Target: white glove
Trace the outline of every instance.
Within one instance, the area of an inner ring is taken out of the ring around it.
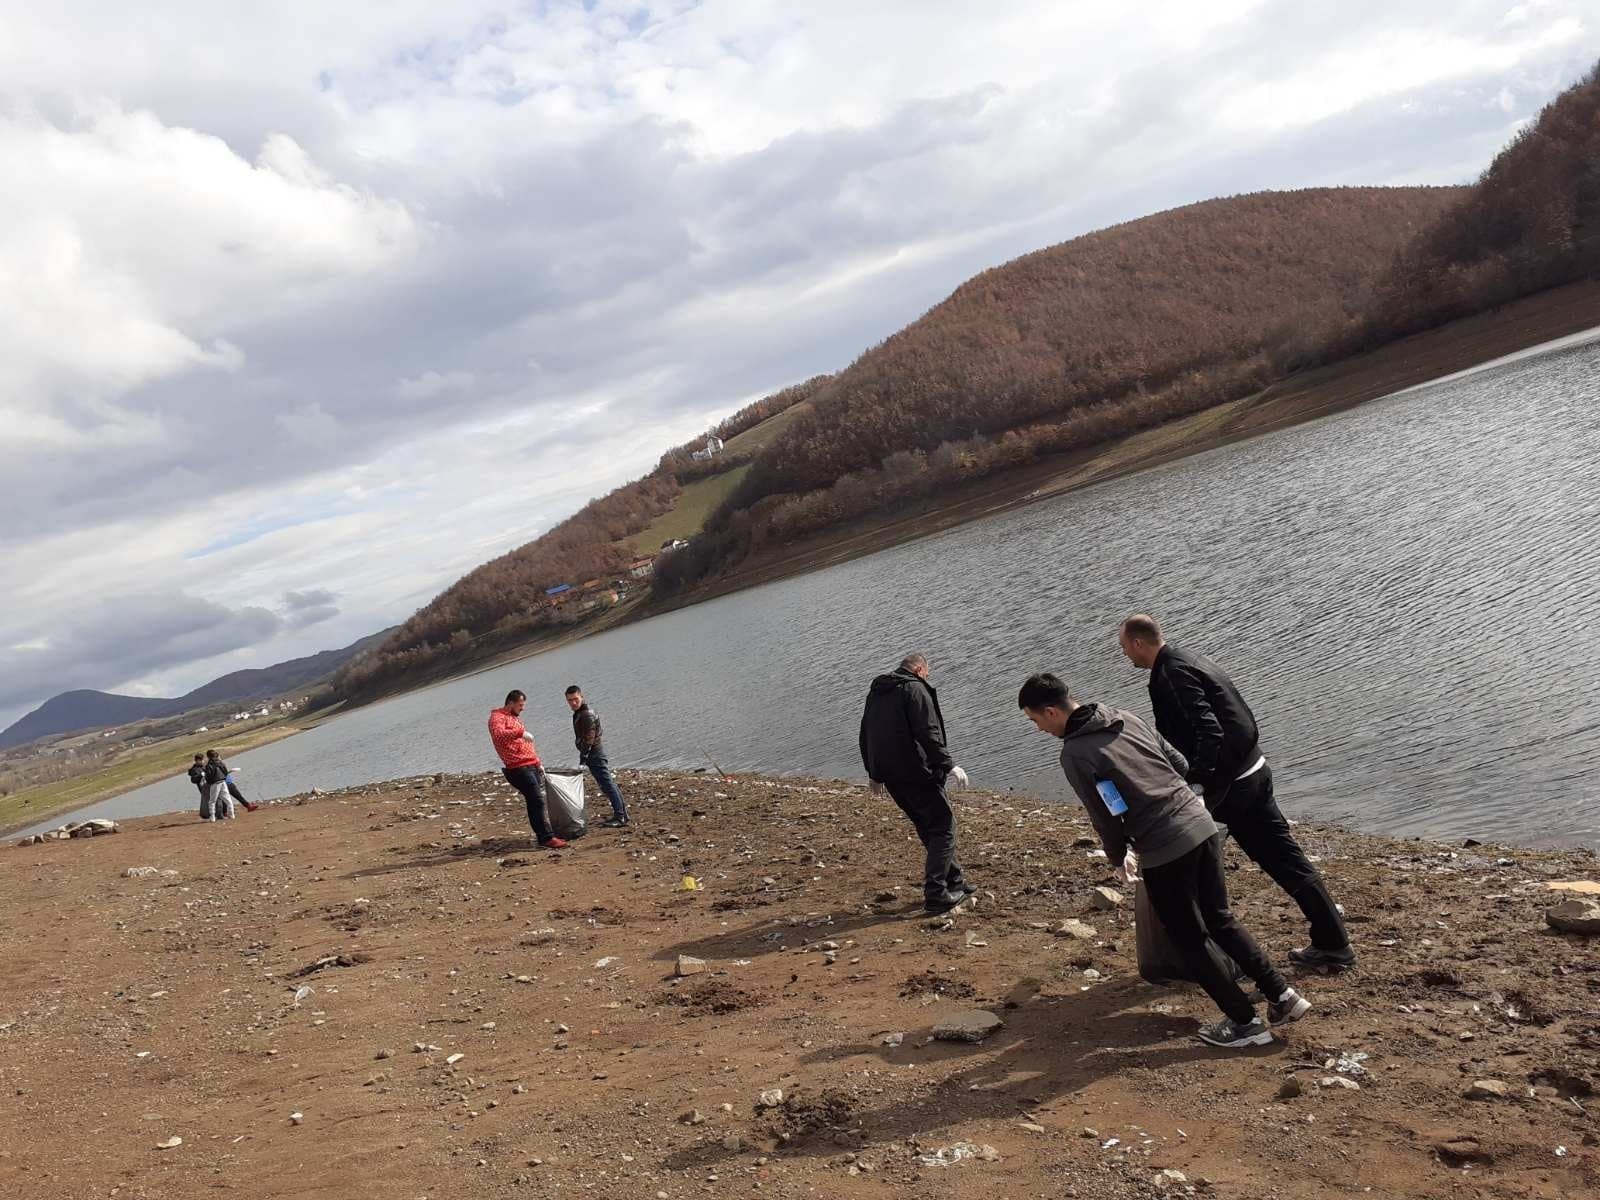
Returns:
[[[1136,883],[1140,880],[1139,861],[1136,853],[1131,849],[1126,852],[1119,874],[1121,881],[1125,883]]]
[[[953,766],[946,781],[946,790],[960,790],[966,788],[969,784],[969,778],[964,769],[959,766]]]

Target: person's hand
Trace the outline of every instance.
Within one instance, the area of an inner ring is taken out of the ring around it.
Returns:
[[[1120,885],[1126,885],[1128,882],[1128,877],[1125,866],[1118,866],[1113,873],[1115,881]]]
[[[876,796],[882,795],[885,790],[884,784],[877,780],[869,780],[868,788],[869,794]]]
[[[1119,874],[1122,882],[1137,882],[1140,878],[1139,862],[1136,852],[1131,849],[1126,852]]]
[[[969,778],[964,769],[958,766],[953,766],[946,781],[947,788],[958,790],[966,788],[969,784]]]

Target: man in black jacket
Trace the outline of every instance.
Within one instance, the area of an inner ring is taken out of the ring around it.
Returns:
[[[198,790],[201,820],[212,820],[209,785],[206,781],[205,756],[196,752],[191,766],[188,771],[188,777]]]
[[[864,769],[875,785],[881,785],[911,820],[925,849],[924,906],[929,913],[947,912],[977,890],[966,881],[956,858],[954,813],[946,793],[947,778],[959,771],[948,752],[942,715],[935,689],[928,683],[929,665],[924,655],[912,654],[903,659],[898,670],[873,679],[860,726],[859,743]]]
[[[1274,799],[1271,770],[1260,750],[1258,728],[1252,711],[1228,676],[1206,657],[1168,644],[1154,618],[1140,613],[1123,621],[1118,643],[1133,665],[1150,671],[1149,691],[1158,731],[1189,760],[1188,781],[1203,787],[1206,806],[1251,858],[1299,905],[1311,925],[1311,946],[1290,951],[1290,960],[1300,965],[1338,970],[1354,965],[1355,957],[1341,916],[1319,873],[1300,847]]]
[[[565,699],[573,715],[574,738],[581,765],[590,771],[602,793],[611,805],[612,815],[603,825],[607,828],[625,828],[630,824],[626,804],[615,782],[603,744],[603,733],[599,717],[586,701],[579,686],[574,683],[565,690]]]

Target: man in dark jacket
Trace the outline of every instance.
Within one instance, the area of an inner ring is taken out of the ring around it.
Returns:
[[[1254,861],[1298,904],[1310,923],[1312,945],[1289,951],[1290,960],[1302,966],[1340,970],[1356,962],[1342,918],[1320,875],[1297,842],[1273,795],[1272,772],[1260,750],[1258,728],[1252,711],[1228,676],[1208,658],[1167,644],[1155,619],[1139,613],[1124,620],[1118,639],[1124,653],[1135,666],[1150,671],[1149,689],[1157,730],[1189,760],[1188,780],[1203,787],[1206,807]]]
[[[605,828],[626,828],[630,822],[625,802],[614,780],[603,745],[601,724],[598,716],[585,700],[577,684],[567,687],[565,694],[566,702],[572,711],[575,742],[581,764],[590,771],[602,793],[610,803],[613,816],[604,823]]]
[[[881,785],[910,819],[925,850],[924,907],[930,914],[948,911],[977,890],[964,877],[955,852],[955,818],[946,790],[947,779],[958,770],[948,751],[943,720],[935,689],[928,683],[929,663],[922,654],[907,655],[896,671],[873,679],[860,725],[859,744],[864,769],[875,785]]]
[[[203,753],[195,753],[191,767],[188,770],[188,777],[198,790],[201,820],[212,820],[209,788],[205,776],[206,772],[205,768],[206,760]]]
[[[1300,1019],[1312,1007],[1284,979],[1230,910],[1221,860],[1222,837],[1204,806],[1179,774],[1184,760],[1167,742],[1132,714],[1070,699],[1065,683],[1052,674],[1030,676],[1019,692],[1018,704],[1037,728],[1063,740],[1060,760],[1065,776],[1084,807],[1121,882],[1127,881],[1121,864],[1130,845],[1138,854],[1139,868],[1150,902],[1189,970],[1223,1012],[1224,1018],[1197,1031],[1201,1040],[1226,1049],[1271,1043],[1272,1031],[1214,954],[1214,946],[1226,951],[1270,999],[1267,1018],[1273,1026]]]

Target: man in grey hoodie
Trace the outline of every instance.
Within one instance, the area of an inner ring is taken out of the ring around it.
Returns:
[[[1152,905],[1191,973],[1226,1016],[1200,1028],[1197,1036],[1206,1043],[1230,1049],[1271,1043],[1271,1027],[1300,1019],[1312,1006],[1288,984],[1230,910],[1222,864],[1222,837],[1200,799],[1184,782],[1182,756],[1133,714],[1071,699],[1065,684],[1053,674],[1032,675],[1020,690],[1018,704],[1037,728],[1063,740],[1060,762],[1067,779],[1084,806],[1120,881],[1127,882],[1122,863],[1130,846],[1138,853],[1142,878]],[[1231,956],[1269,999],[1266,1023],[1214,954],[1216,946]]]

